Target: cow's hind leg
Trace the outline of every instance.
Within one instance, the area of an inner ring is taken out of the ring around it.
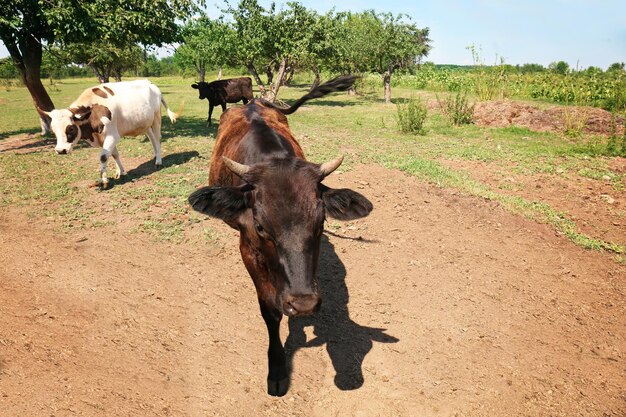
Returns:
[[[117,179],[121,178],[121,176],[125,175],[125,171],[121,161],[117,147],[114,147],[113,152],[112,150],[111,154],[116,162],[117,168],[115,179]]]
[[[153,126],[147,130],[147,135],[150,140],[154,150],[155,156],[155,165],[158,167],[162,165],[160,142],[161,137],[160,132],[160,125],[158,131],[153,124]]]
[[[279,335],[280,322],[283,314],[276,310],[268,308],[262,300],[259,300],[260,307],[262,315],[268,329],[269,341],[268,358],[269,370],[267,380],[267,386],[268,394],[274,396],[283,396],[287,393],[289,386],[289,378],[287,370],[285,351]]]

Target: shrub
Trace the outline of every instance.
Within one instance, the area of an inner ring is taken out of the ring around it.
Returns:
[[[470,124],[473,122],[474,104],[470,104],[465,93],[458,92],[453,96],[443,101],[437,96],[439,106],[442,112],[449,120],[454,125],[459,126],[465,124]]]
[[[626,125],[624,126],[623,133],[620,138],[617,132],[617,124],[616,117],[613,115],[611,125],[611,134],[608,139],[606,147],[606,153],[611,156],[619,156],[626,157]]]
[[[381,77],[370,74],[361,74],[357,79],[355,83],[354,88],[357,94],[364,95],[374,94],[377,90],[381,90],[382,84]]]
[[[411,98],[407,103],[397,105],[397,119],[400,130],[405,133],[425,134],[424,125],[427,115],[427,109],[424,103],[418,98]]]

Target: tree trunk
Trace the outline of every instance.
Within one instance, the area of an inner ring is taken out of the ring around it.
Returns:
[[[206,71],[204,67],[200,67],[202,68],[197,68],[197,73],[199,82],[203,82],[205,81]]]
[[[40,71],[42,58],[42,47],[39,40],[29,34],[19,39],[19,48],[15,38],[3,38],[2,40],[6,47],[14,63],[20,72],[21,77],[24,84],[27,88],[36,107],[46,111],[50,111],[54,109],[54,105],[41,81]],[[50,118],[44,115],[39,114],[42,130],[42,134],[51,133],[50,124]]]
[[[279,89],[282,84],[285,77],[287,64],[287,59],[283,59],[280,63],[275,82],[271,85],[271,90],[266,98],[269,101],[273,103],[277,99]]]
[[[108,68],[103,68],[93,64],[88,65],[91,67],[99,83],[103,84],[104,83],[108,83],[109,81],[109,76],[110,78],[109,72],[110,72]]]
[[[219,65],[218,74],[217,76],[217,80],[221,80],[222,78],[222,74],[223,76],[222,71],[223,73],[222,69],[222,65]]]
[[[250,62],[247,66],[248,69],[252,75],[256,82],[261,94],[261,97],[265,97],[266,93],[266,89],[255,67],[253,62]]]
[[[385,104],[390,104],[391,102],[391,87],[390,85],[391,73],[390,69],[383,74],[384,94],[384,100]]]
[[[315,77],[312,85],[310,89],[310,91],[311,91],[320,85],[321,80],[319,67],[315,64],[312,66],[312,70],[313,72]]]
[[[267,84],[270,85],[272,84],[273,80],[273,72],[271,66],[272,63],[270,63],[270,64],[266,66],[265,70],[267,78]]]
[[[295,65],[289,65],[286,71],[286,75],[284,81],[282,85],[289,86],[291,83],[292,79],[294,75],[295,69]]]
[[[116,82],[120,82],[122,81],[121,74],[121,69],[117,68],[112,71],[112,73],[114,78]]]

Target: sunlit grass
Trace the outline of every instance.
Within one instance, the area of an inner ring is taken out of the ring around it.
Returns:
[[[453,188],[497,202],[510,211],[550,225],[581,247],[624,253],[624,247],[582,235],[572,218],[541,201],[531,201],[505,194],[507,187],[495,189],[469,177],[466,173],[443,165],[444,160],[476,161],[486,164],[495,164],[504,171],[522,175],[541,173],[548,175],[574,175],[596,179],[608,178],[615,189],[623,191],[624,174],[610,170],[607,157],[601,156],[601,138],[568,138],[557,134],[536,132],[521,127],[485,128],[472,125],[453,127],[434,109],[430,109],[423,135],[398,133],[395,105],[385,105],[380,95],[352,96],[341,93],[310,102],[289,118],[289,124],[312,162],[324,162],[341,154],[346,156],[342,169],[350,169],[357,163],[375,163],[398,169],[440,186]],[[198,100],[197,92],[189,86],[194,80],[175,77],[152,79],[162,91],[171,109],[177,111],[183,101],[185,109],[177,124],[173,126],[167,117],[163,118],[163,147],[164,166],[159,170],[151,169],[154,156],[150,142],[143,137],[123,139],[119,146],[122,162],[131,160],[142,167],[142,172],[134,172],[127,163],[128,176],[118,181],[114,180],[112,189],[101,192],[90,186],[99,177],[98,149],[80,147],[70,155],[58,156],[49,151],[24,154],[0,153],[0,206],[20,206],[30,217],[47,216],[67,228],[111,227],[110,221],[105,214],[113,210],[132,217],[137,231],[149,234],[160,240],[181,242],[189,238],[184,230],[198,221],[189,210],[186,198],[197,186],[207,183],[209,162],[217,127],[206,128],[207,102]],[[0,114],[0,144],[5,137],[39,131],[38,118],[25,88],[17,88],[0,92],[1,103],[12,111]],[[86,88],[96,84],[92,79],[70,79],[57,82],[50,95],[58,106],[67,106]],[[435,94],[394,87],[392,94],[397,103],[419,95],[426,104]],[[282,87],[279,98],[289,104],[307,92],[306,86],[292,88]],[[217,238],[214,231],[198,231],[205,234],[204,241],[213,244]],[[213,116],[214,122],[218,121],[222,109],[216,109]]]

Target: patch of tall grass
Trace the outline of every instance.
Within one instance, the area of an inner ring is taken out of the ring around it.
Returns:
[[[418,98],[411,98],[405,103],[397,104],[397,120],[400,131],[404,133],[425,134],[424,126],[427,116],[427,109],[424,103]]]

